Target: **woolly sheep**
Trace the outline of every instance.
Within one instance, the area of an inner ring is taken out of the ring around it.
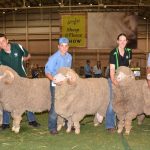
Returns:
[[[58,115],[59,115],[68,120],[68,127],[66,131],[69,132],[71,131],[71,126],[74,125],[75,129],[75,133],[78,134],[80,133],[80,124],[79,122],[87,115],[95,114],[95,125],[97,125],[102,122],[104,116],[105,116],[107,108],[109,101],[109,87],[107,79],[103,78],[92,78],[84,79],[79,77],[72,69],[68,68],[62,68],[57,72],[59,73],[63,76],[61,82],[57,82],[57,78],[55,82],[57,84],[55,94],[55,109]],[[59,121],[59,125],[57,129],[60,130],[62,126]]]
[[[0,102],[4,110],[11,112],[11,115],[13,119],[13,123],[12,130],[16,133],[18,133],[20,129],[20,123],[22,118],[22,114],[26,111],[36,112],[40,112],[45,111],[50,109],[50,101],[49,80],[46,78],[31,79],[20,77],[14,70],[9,67],[2,65],[0,65]]]
[[[120,133],[124,130],[122,129],[125,128],[125,132],[127,135],[130,134],[132,120],[137,117],[138,119],[138,124],[141,124],[145,116],[144,114],[149,115],[150,115],[150,90],[148,87],[148,85],[146,79],[140,80],[135,80],[133,73],[130,68],[122,66],[118,68],[115,75],[116,79],[119,83],[119,84],[117,87],[113,86],[114,96],[113,104],[113,108],[116,113],[119,120],[118,125],[118,133]]]

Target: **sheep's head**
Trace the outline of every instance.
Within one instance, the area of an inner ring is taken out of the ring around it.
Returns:
[[[13,70],[9,67],[2,65],[0,65],[0,81],[2,81],[6,84],[11,84],[14,80],[14,75],[13,72],[15,72],[10,70]]]
[[[76,72],[69,68],[64,67],[60,69],[59,68],[58,72],[54,77],[54,83],[59,84],[63,83],[63,82],[67,81],[68,84],[75,84],[77,80],[79,77]]]
[[[135,80],[135,79],[134,75],[132,71],[129,67],[121,66],[116,70],[115,77],[118,82],[123,82],[123,81],[127,82],[128,81]]]

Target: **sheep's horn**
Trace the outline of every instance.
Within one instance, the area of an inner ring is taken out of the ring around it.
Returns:
[[[6,70],[5,73],[9,75],[10,75],[11,79],[15,80],[14,79],[14,76],[12,72],[8,70]]]
[[[2,73],[1,75],[0,73],[0,80],[4,78],[7,74],[6,73]]]
[[[71,71],[68,71],[67,75],[68,79],[68,83],[71,84],[75,84],[78,78],[78,76],[75,72]]]
[[[8,75],[8,79],[5,80],[5,83],[10,84],[14,81],[14,76],[12,72],[8,70],[7,70],[4,72],[5,76]]]

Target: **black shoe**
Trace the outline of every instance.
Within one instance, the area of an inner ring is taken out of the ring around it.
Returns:
[[[115,133],[115,128],[109,128],[107,129],[108,133]]]
[[[38,122],[34,121],[30,122],[29,121],[29,125],[35,127],[39,127],[40,125]]]
[[[50,133],[51,135],[55,135],[58,134],[57,130],[51,130]]]
[[[2,124],[1,129],[4,130],[10,128],[10,125],[8,124]]]

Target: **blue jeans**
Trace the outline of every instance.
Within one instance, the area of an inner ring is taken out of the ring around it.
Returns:
[[[55,88],[56,87],[52,86],[52,82],[50,82],[50,86],[51,98],[51,107],[49,112],[48,123],[48,127],[49,131],[56,130],[57,130],[57,114],[56,114],[54,105],[55,103]]]
[[[112,82],[110,78],[108,79],[109,87],[109,92],[110,98],[108,107],[106,112],[105,125],[106,129],[113,128],[115,128],[116,122],[116,117],[112,107],[113,94],[112,91]]]
[[[10,112],[3,110],[3,124],[10,124],[10,115],[11,117]],[[32,112],[27,111],[27,117],[29,122],[35,121],[36,120],[35,117],[34,113]]]

